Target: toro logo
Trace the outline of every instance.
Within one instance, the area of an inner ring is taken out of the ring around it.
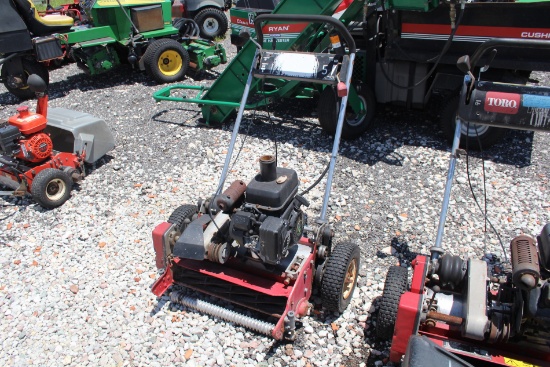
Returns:
[[[521,96],[519,94],[511,93],[491,92],[487,92],[485,100],[484,110],[488,112],[502,113],[507,114],[517,114],[519,109]]]

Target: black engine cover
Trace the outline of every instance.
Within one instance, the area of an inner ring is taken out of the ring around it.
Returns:
[[[273,212],[272,215],[280,215],[294,197],[298,188],[298,176],[295,170],[278,167],[276,168],[277,180],[263,182],[260,173],[248,184],[246,191],[246,202],[252,204],[261,205],[260,209]]]
[[[0,125],[0,154],[10,156],[17,153],[20,149],[19,145],[16,140],[22,136],[18,128],[14,126],[8,124]]]
[[[283,253],[289,245],[290,240],[290,234],[287,230],[287,226],[283,220],[279,218],[268,216],[262,223],[259,229],[260,239],[257,250],[262,261],[269,264],[277,264],[286,254]]]

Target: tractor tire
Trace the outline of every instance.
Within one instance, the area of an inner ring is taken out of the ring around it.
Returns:
[[[348,114],[347,112],[342,129],[341,138],[348,140],[356,139],[373,126],[373,119],[375,114],[376,102],[374,95],[370,88],[365,85],[356,86],[358,94],[366,107],[367,111],[365,116],[361,118],[355,117],[353,111],[349,105],[347,106]],[[322,92],[319,99],[317,112],[320,125],[329,135],[335,135],[337,125],[339,108],[341,99],[338,97],[335,89],[331,87],[326,87]]]
[[[191,221],[194,215],[198,213],[197,205],[184,204],[174,210],[168,219],[168,223],[175,224],[180,235],[184,231],[187,226]]]
[[[61,170],[53,168],[47,168],[38,173],[32,182],[31,187],[31,193],[33,198],[38,204],[47,209],[52,209],[60,206],[67,201],[70,196],[70,194],[73,182],[70,176]]]
[[[350,303],[356,285],[360,262],[360,251],[358,246],[352,243],[344,242],[335,246],[330,256],[326,261],[321,281],[321,289],[320,289],[322,304],[327,310],[342,313]]]
[[[198,12],[194,19],[198,25],[200,30],[200,37],[207,39],[214,39],[218,37],[223,37],[226,33],[228,29],[228,20],[225,14],[221,10],[214,8],[207,8]]]
[[[379,309],[376,327],[376,335],[381,340],[390,340],[393,336],[399,303],[401,295],[407,291],[408,285],[408,269],[398,266],[391,266],[388,271],[386,277],[382,296]]]
[[[36,60],[22,58],[24,59],[21,60],[24,72],[23,76],[24,82],[24,86],[19,88],[10,87],[8,83],[7,79],[10,75],[5,65],[2,67],[1,74],[6,89],[11,93],[20,99],[23,100],[35,98],[35,93],[31,91],[26,82],[29,75],[34,74],[39,75],[45,82],[47,86],[49,83],[49,74],[47,69],[45,65],[36,61]]]
[[[158,83],[171,83],[183,79],[189,66],[189,55],[187,51],[181,44],[174,40],[170,39],[160,39],[151,43],[146,50],[143,56],[144,66],[147,73],[150,76]]]
[[[506,129],[470,123],[468,127],[468,122],[463,122],[461,131],[460,144],[462,148],[477,150],[488,148],[500,141],[506,132]],[[447,140],[452,144],[454,137],[459,100],[459,95],[451,97],[441,110],[440,119],[440,126]]]

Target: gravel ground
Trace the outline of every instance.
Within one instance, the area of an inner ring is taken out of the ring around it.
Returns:
[[[349,240],[360,243],[362,260],[358,285],[350,307],[341,315],[327,313],[317,307],[311,315],[303,319],[296,343],[287,345],[192,310],[170,304],[168,296],[157,299],[149,289],[157,277],[150,231],[182,203],[193,203],[214,193],[230,138],[231,126],[208,128],[196,123],[201,113],[196,105],[153,101],[151,94],[159,88],[144,75],[122,67],[112,73],[90,78],[72,64],[51,72],[50,106],[84,111],[106,120],[116,137],[117,147],[90,169],[88,177],[73,189],[72,196],[61,208],[46,211],[29,199],[0,198],[0,366],[158,366],[170,364],[190,366],[379,366],[387,363],[388,344],[377,342],[373,336],[376,308],[388,266],[400,262],[406,266],[416,253],[427,253],[435,239],[450,150],[436,124],[436,111],[416,112],[380,105],[375,130],[352,142],[343,142],[335,176],[329,213],[338,241]],[[511,238],[522,233],[536,235],[550,219],[550,197],[548,193],[550,134],[510,131],[502,143],[485,152],[485,167],[488,215],[507,248]],[[297,170],[303,188],[315,181],[327,161],[332,139],[319,128],[315,115],[315,102],[290,100],[271,108],[272,126],[265,112],[247,116],[238,141],[246,141],[238,162],[227,181],[237,178],[247,181],[256,173],[258,155],[273,152],[274,140],[278,143],[279,164]],[[494,233],[484,231],[483,216],[475,204],[468,185],[466,159],[459,160],[443,246],[455,254],[480,257],[487,253],[502,259],[504,253]],[[470,179],[477,198],[483,200],[482,162],[478,153],[469,158]],[[0,86],[0,118],[14,114],[19,102]],[[312,203],[307,211],[311,219],[319,214],[323,189],[322,184],[307,196]],[[222,65],[199,79],[187,78],[186,84],[209,85],[223,69]],[[231,56],[235,50],[225,41]]]

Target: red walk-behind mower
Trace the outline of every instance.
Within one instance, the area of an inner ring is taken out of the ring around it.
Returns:
[[[10,117],[7,121],[0,121],[0,185],[8,187],[14,191],[0,191],[0,195],[23,196],[30,193],[36,202],[45,208],[50,209],[60,206],[69,198],[72,185],[83,178],[85,174],[85,163],[93,163],[114,148],[114,137],[104,121],[87,114],[60,108],[53,108],[48,111],[48,97],[44,80],[33,73],[28,79],[28,85],[37,95],[38,99],[36,113],[30,112],[28,106],[17,107],[18,114]]]
[[[256,319],[173,290],[171,301],[249,328],[277,339],[295,340],[296,319],[306,315],[310,309],[309,299],[314,287],[318,287],[324,308],[342,313],[351,300],[356,283],[360,262],[360,250],[356,244],[346,242],[333,245],[333,231],[326,217],[327,208],[344,116],[355,51],[354,40],[340,21],[326,16],[282,15],[263,15],[256,18],[257,41],[250,39],[257,47],[245,87],[218,188],[213,197],[197,205],[184,205],[176,209],[167,221],[158,225],[152,234],[157,267],[164,272],[151,289],[156,296],[164,294],[172,284],[178,284],[259,312]],[[309,226],[301,207],[310,205],[303,196],[309,189],[299,194],[299,181],[297,173],[289,168],[277,167],[277,156],[267,155],[260,157],[260,172],[247,185],[244,181],[236,180],[222,193],[251,84],[254,78],[303,80],[312,83],[324,83],[338,89],[342,101],[330,163],[327,168],[328,176],[320,217]],[[315,22],[329,24],[344,38],[349,50],[349,55],[264,50],[261,23],[267,20],[280,21]]]
[[[464,259],[444,252],[441,245],[458,150],[462,121],[504,128],[550,131],[550,88],[477,81],[471,73],[486,51],[491,50],[487,63],[480,71],[485,71],[497,52],[496,47],[550,48],[550,41],[488,40],[478,47],[471,60],[467,55],[458,60],[459,69],[466,74],[462,92],[441,215],[435,244],[429,256],[418,255],[412,263],[414,269],[410,288],[406,268],[396,266],[389,269],[381,301],[377,324],[377,335],[383,339],[392,338],[390,360],[410,367],[491,365],[510,366],[550,366],[550,223],[545,225],[537,239],[522,234],[510,242],[511,264],[496,269],[485,261],[472,258]]]

